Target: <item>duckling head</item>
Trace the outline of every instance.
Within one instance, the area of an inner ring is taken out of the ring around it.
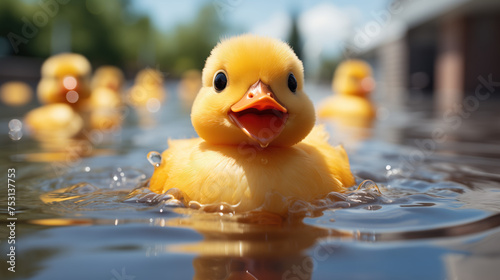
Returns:
[[[251,35],[243,35],[221,41],[212,51],[206,62],[202,75],[202,87],[196,98],[192,108],[191,119],[194,127],[200,137],[210,144],[232,145],[249,144],[258,144],[262,147],[273,146],[285,147],[294,145],[306,137],[314,125],[315,117],[313,104],[303,90],[304,79],[302,62],[298,58],[289,45],[279,40]]]
[[[352,95],[359,96],[363,97],[368,95],[374,88],[375,84],[372,76],[372,72],[371,68],[369,64],[361,60],[352,59],[345,61],[340,64],[335,72],[333,81],[332,85],[334,91],[340,94],[345,95]]]
[[[124,75],[121,69],[114,66],[106,65],[98,68],[95,72],[92,78],[91,85],[92,90],[96,90],[97,88],[104,87],[108,88],[116,92],[120,92],[123,86],[124,82]]]
[[[37,89],[38,97],[42,103],[75,103],[80,100],[87,99],[90,95],[90,87],[89,89],[91,67],[90,63],[83,55],[72,53],[64,53],[50,57],[43,63],[41,71],[42,78]]]

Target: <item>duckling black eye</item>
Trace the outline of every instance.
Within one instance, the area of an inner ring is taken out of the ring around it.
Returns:
[[[227,85],[227,78],[225,73],[223,72],[219,72],[215,75],[214,79],[213,84],[216,91],[219,92],[225,89]]]
[[[291,73],[288,77],[288,86],[290,90],[294,93],[296,92],[297,86],[297,81],[294,75]]]

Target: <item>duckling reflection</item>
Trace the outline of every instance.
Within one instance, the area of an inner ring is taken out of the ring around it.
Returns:
[[[183,109],[188,112],[190,111],[196,96],[202,87],[202,72],[196,69],[192,69],[187,71],[183,73],[181,80],[178,87],[179,98],[181,102]]]
[[[327,123],[333,126],[339,136],[341,141],[348,146],[351,144],[355,144],[370,137],[374,119],[375,119],[375,107],[369,99],[369,95],[375,86],[370,65],[361,60],[351,59],[341,63],[335,72],[332,84],[332,89],[336,94],[321,102],[318,112],[318,116]]]
[[[304,224],[300,221],[284,222],[276,225],[276,217],[269,213],[254,213],[229,217],[221,216],[217,214],[206,214],[200,215],[194,215],[187,219],[170,220],[167,226],[186,227],[194,229],[204,236],[204,240],[197,243],[171,246],[167,249],[179,252],[196,253],[198,257],[193,262],[195,274],[193,279],[311,279],[314,268],[314,256],[309,256],[303,252],[315,245],[322,238],[331,237],[342,238],[350,235],[330,229],[325,229]],[[260,225],[253,224],[256,220],[264,223]],[[248,223],[249,219],[253,223]]]

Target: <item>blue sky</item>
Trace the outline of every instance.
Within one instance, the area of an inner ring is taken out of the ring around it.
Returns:
[[[225,12],[222,12],[224,22],[237,28],[250,29],[260,22],[268,20],[277,14],[282,13],[289,13],[293,11],[297,11],[303,13],[319,5],[326,3],[337,7],[341,9],[349,9],[357,12],[356,24],[362,24],[373,17],[370,13],[382,10],[392,1],[388,0],[339,0],[335,1],[319,0],[293,0],[289,1],[281,0],[193,0],[173,1],[151,0],[133,0],[132,4],[135,9],[150,16],[156,26],[163,30],[173,29],[177,25],[184,22],[188,22],[195,17],[200,7],[208,4],[214,6],[226,8]]]
[[[291,24],[291,15],[295,13],[298,17],[298,25],[304,44],[305,62],[314,69],[324,56],[339,56],[348,40],[353,37],[358,28],[363,28],[368,22],[376,19],[374,14],[386,11],[392,0],[339,0],[335,1],[319,0],[197,0],[171,1],[148,0],[132,0],[132,7],[140,13],[148,15],[156,26],[161,30],[169,31],[174,29],[177,25],[191,21],[195,18],[200,8],[206,5],[210,5],[215,9],[219,9],[220,20],[232,30],[228,35],[246,32],[283,39],[287,39]]]

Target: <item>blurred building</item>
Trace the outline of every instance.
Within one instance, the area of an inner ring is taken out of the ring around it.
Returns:
[[[358,41],[354,37],[353,44],[361,47],[361,56],[374,61],[379,74],[380,84],[379,90],[384,100],[394,100],[398,103],[417,94],[428,94],[434,96],[435,104],[441,108],[448,108],[461,102],[466,95],[475,94],[479,87],[482,93],[489,91],[496,96],[500,96],[500,87],[492,91],[491,81],[500,81],[500,0],[393,0],[385,11],[373,12],[373,20],[357,31]]]

